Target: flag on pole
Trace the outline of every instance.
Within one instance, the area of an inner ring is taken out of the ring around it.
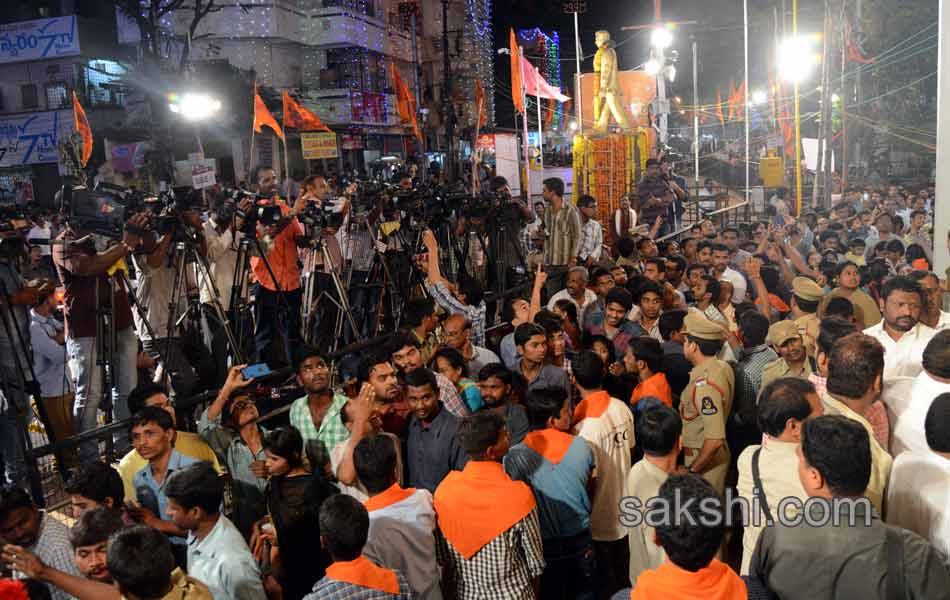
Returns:
[[[257,86],[255,81],[254,88],[254,113],[253,128],[255,132],[262,133],[262,127],[266,126],[272,129],[281,140],[285,139],[284,133],[282,129],[268,109],[258,92]]]
[[[525,113],[524,98],[524,92],[521,69],[520,56],[520,51],[515,34],[513,29],[510,29],[510,54],[511,76],[512,87],[511,91],[515,110],[518,113]]]
[[[547,113],[544,119],[544,123],[545,127],[549,127],[553,121],[556,114],[557,104],[556,99],[552,98],[548,101]]]
[[[717,86],[716,95],[716,113],[721,124],[724,126],[725,119],[723,111],[723,102],[722,102],[720,89]]]
[[[480,132],[485,122],[485,114],[486,98],[480,80],[476,79],[475,98],[477,109],[476,135]]]
[[[736,90],[735,86],[734,79],[731,79],[729,86],[729,96],[727,101],[728,105],[728,113],[727,118],[731,121],[735,119],[735,104]]]
[[[860,64],[870,64],[876,61],[875,57],[866,57],[862,49],[852,33],[854,33],[850,24],[846,24],[845,29],[845,38],[847,54],[847,59],[852,62],[856,62]]]
[[[93,138],[90,126],[84,110],[79,102],[77,94],[73,90],[74,129],[80,134],[82,143],[81,160],[81,166],[85,168],[91,156],[93,145]]]
[[[282,95],[283,107],[283,124],[285,128],[289,127],[305,131],[323,131],[330,132],[331,130],[323,124],[320,118],[312,112],[302,106],[291,97],[287,91],[284,91]]]
[[[423,139],[418,123],[415,99],[409,91],[409,88],[399,74],[394,61],[391,64],[391,73],[393,81],[393,86],[396,93],[396,108],[401,121],[412,126],[414,135],[420,143],[423,143]]]
[[[537,68],[533,65],[525,58],[521,56],[521,72],[523,76],[524,88],[524,92],[526,96],[536,96],[542,98],[554,99],[560,102],[565,102],[571,98],[561,93],[560,89],[549,84],[539,72]]]

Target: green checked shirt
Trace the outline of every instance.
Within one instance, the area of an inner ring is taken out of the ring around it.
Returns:
[[[347,396],[338,393],[333,396],[331,404],[319,428],[315,427],[308,405],[308,396],[304,396],[294,401],[290,410],[290,422],[300,433],[309,457],[317,464],[313,465],[313,471],[317,473],[317,466],[324,468],[329,462],[329,453],[337,444],[349,438],[350,434],[340,419],[340,412],[348,400]]]

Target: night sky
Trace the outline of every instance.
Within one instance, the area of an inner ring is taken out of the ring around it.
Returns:
[[[676,30],[672,49],[679,52],[678,72],[671,96],[679,95],[688,103],[692,103],[692,79],[691,36],[695,36],[698,44],[700,102],[713,102],[717,84],[725,91],[731,77],[741,80],[743,67],[743,25],[742,0],[663,0],[662,10],[664,21],[696,21],[696,25],[684,25]],[[636,68],[648,59],[648,33],[620,30],[623,26],[650,23],[654,17],[652,0],[627,1],[587,0],[588,11],[579,17],[580,38],[585,59],[582,63],[583,72],[592,72],[593,39],[595,30],[607,28],[614,40],[621,69]],[[561,38],[562,79],[569,87],[575,68],[573,16],[562,13],[561,0],[496,0],[493,4],[495,41],[496,47],[507,47],[509,27],[519,29],[539,27],[546,32],[556,30]],[[773,45],[773,6],[781,12],[781,0],[750,0],[750,88],[762,87],[767,77],[766,53]],[[800,0],[799,27],[801,32],[820,30],[822,0]],[[496,56],[496,87],[506,95],[510,94],[510,70],[507,56]],[[511,100],[503,95],[496,95],[496,122],[499,127],[513,127]]]

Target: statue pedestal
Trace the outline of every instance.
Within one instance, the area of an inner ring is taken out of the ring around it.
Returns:
[[[644,172],[646,160],[651,156],[653,137],[648,129],[639,127],[629,132],[617,133],[575,135],[573,143],[573,197],[575,204],[580,196],[585,194],[593,196],[597,200],[596,218],[603,226],[608,227],[611,216],[620,205],[620,196],[634,191]]]

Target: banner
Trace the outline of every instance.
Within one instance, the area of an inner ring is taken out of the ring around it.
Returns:
[[[80,54],[79,38],[76,26],[77,22],[75,16],[60,17],[10,23],[0,26],[0,63],[8,63],[49,59]]]
[[[114,169],[119,172],[126,173],[133,172],[145,166],[145,155],[150,149],[150,142],[115,143],[105,139],[105,147],[107,160],[111,162]]]
[[[363,148],[362,136],[356,135],[351,135],[345,134],[341,136],[341,148],[345,150],[358,150]]]
[[[495,134],[489,134],[485,133],[478,136],[476,143],[476,149],[481,149],[485,150],[494,151],[495,149]]]
[[[73,110],[64,110],[23,114],[6,118],[0,118],[0,167],[9,167],[21,165],[58,162],[59,158],[57,144],[68,137],[73,131]]]
[[[317,132],[302,132],[300,134],[303,158],[307,160],[314,159],[329,159],[338,157],[337,139],[335,133]]]

